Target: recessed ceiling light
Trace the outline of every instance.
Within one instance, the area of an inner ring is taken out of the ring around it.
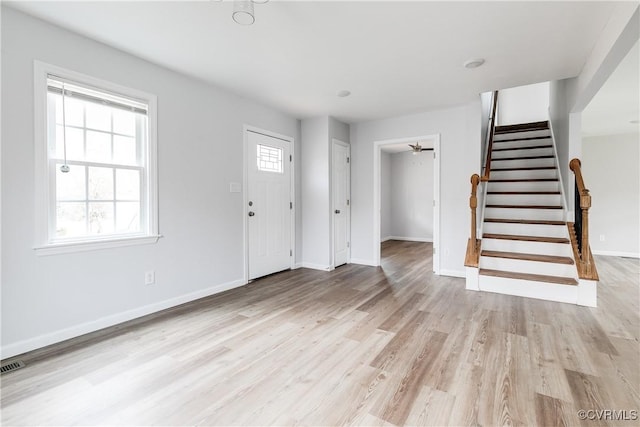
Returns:
[[[481,58],[477,58],[479,59],[471,59],[467,61],[464,63],[464,67],[468,69],[471,69],[479,67],[484,64],[485,60]]]
[[[631,120],[628,122],[632,124],[636,124],[640,123],[640,121],[637,119],[633,120]]]
[[[350,91],[346,90],[340,90],[337,94],[338,97],[348,97],[351,93]]]

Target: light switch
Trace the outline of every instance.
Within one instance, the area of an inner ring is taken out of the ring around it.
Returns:
[[[230,193],[240,193],[242,188],[242,187],[241,183],[233,182],[231,182],[229,186],[229,189]]]

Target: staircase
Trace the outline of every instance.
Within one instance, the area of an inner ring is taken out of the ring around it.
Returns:
[[[491,151],[489,179],[487,183],[478,268],[478,286],[479,290],[565,302],[577,303],[579,281],[565,216],[555,152],[548,121],[496,127]]]

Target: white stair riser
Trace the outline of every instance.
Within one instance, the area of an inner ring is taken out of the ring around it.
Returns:
[[[512,160],[507,160],[493,159],[492,157],[491,168],[508,168],[531,167],[551,167],[555,166],[555,158],[534,159]]]
[[[559,181],[537,181],[532,182],[528,181],[522,181],[520,182],[489,182],[488,187],[488,192],[494,192],[507,191],[511,192],[524,191],[559,191]]]
[[[541,137],[550,137],[550,132],[549,128],[544,130],[531,131],[519,132],[515,132],[500,134],[494,134],[494,141],[503,140],[516,139],[520,138]]]
[[[572,257],[572,250],[570,244],[538,242],[496,239],[482,238],[481,245],[482,250],[487,250],[509,252],[514,252],[535,254],[557,256],[561,256]]]
[[[549,138],[530,140],[526,140],[510,141],[504,142],[494,141],[493,149],[507,148],[526,147],[542,145],[552,145],[552,140],[549,136]]]
[[[507,271],[523,273],[544,275],[564,277],[571,277],[577,279],[577,271],[575,265],[571,264],[564,264],[523,260],[503,258],[493,257],[481,256],[480,261],[480,268],[487,269]]]
[[[546,300],[576,304],[578,297],[578,286],[562,285],[540,282],[488,276],[479,275],[479,290],[484,291]]]
[[[499,223],[486,222],[483,225],[483,233],[494,234],[522,235],[544,237],[549,237],[568,238],[568,233],[566,225],[559,226],[553,225],[529,224]]]
[[[492,161],[495,160],[504,158],[521,157],[544,156],[552,155],[554,154],[552,146],[547,148],[524,149],[501,151],[492,151]]]
[[[511,194],[507,195],[499,194],[487,194],[487,204],[510,205],[537,205],[558,206],[562,205],[561,196],[559,195],[535,194]]]
[[[556,169],[528,170],[520,170],[502,171],[494,169],[492,170],[490,175],[492,179],[553,179],[557,178],[557,173]]]
[[[495,208],[485,207],[485,218],[514,219],[541,220],[551,220],[558,221],[563,220],[564,213],[562,209],[537,209],[515,208]]]

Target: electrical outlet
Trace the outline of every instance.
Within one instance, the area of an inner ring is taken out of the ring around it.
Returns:
[[[155,272],[153,271],[148,271],[145,273],[144,282],[145,280],[145,285],[151,285],[155,283]]]
[[[605,236],[604,234],[600,234],[599,236],[599,240],[602,242],[605,241]]]

